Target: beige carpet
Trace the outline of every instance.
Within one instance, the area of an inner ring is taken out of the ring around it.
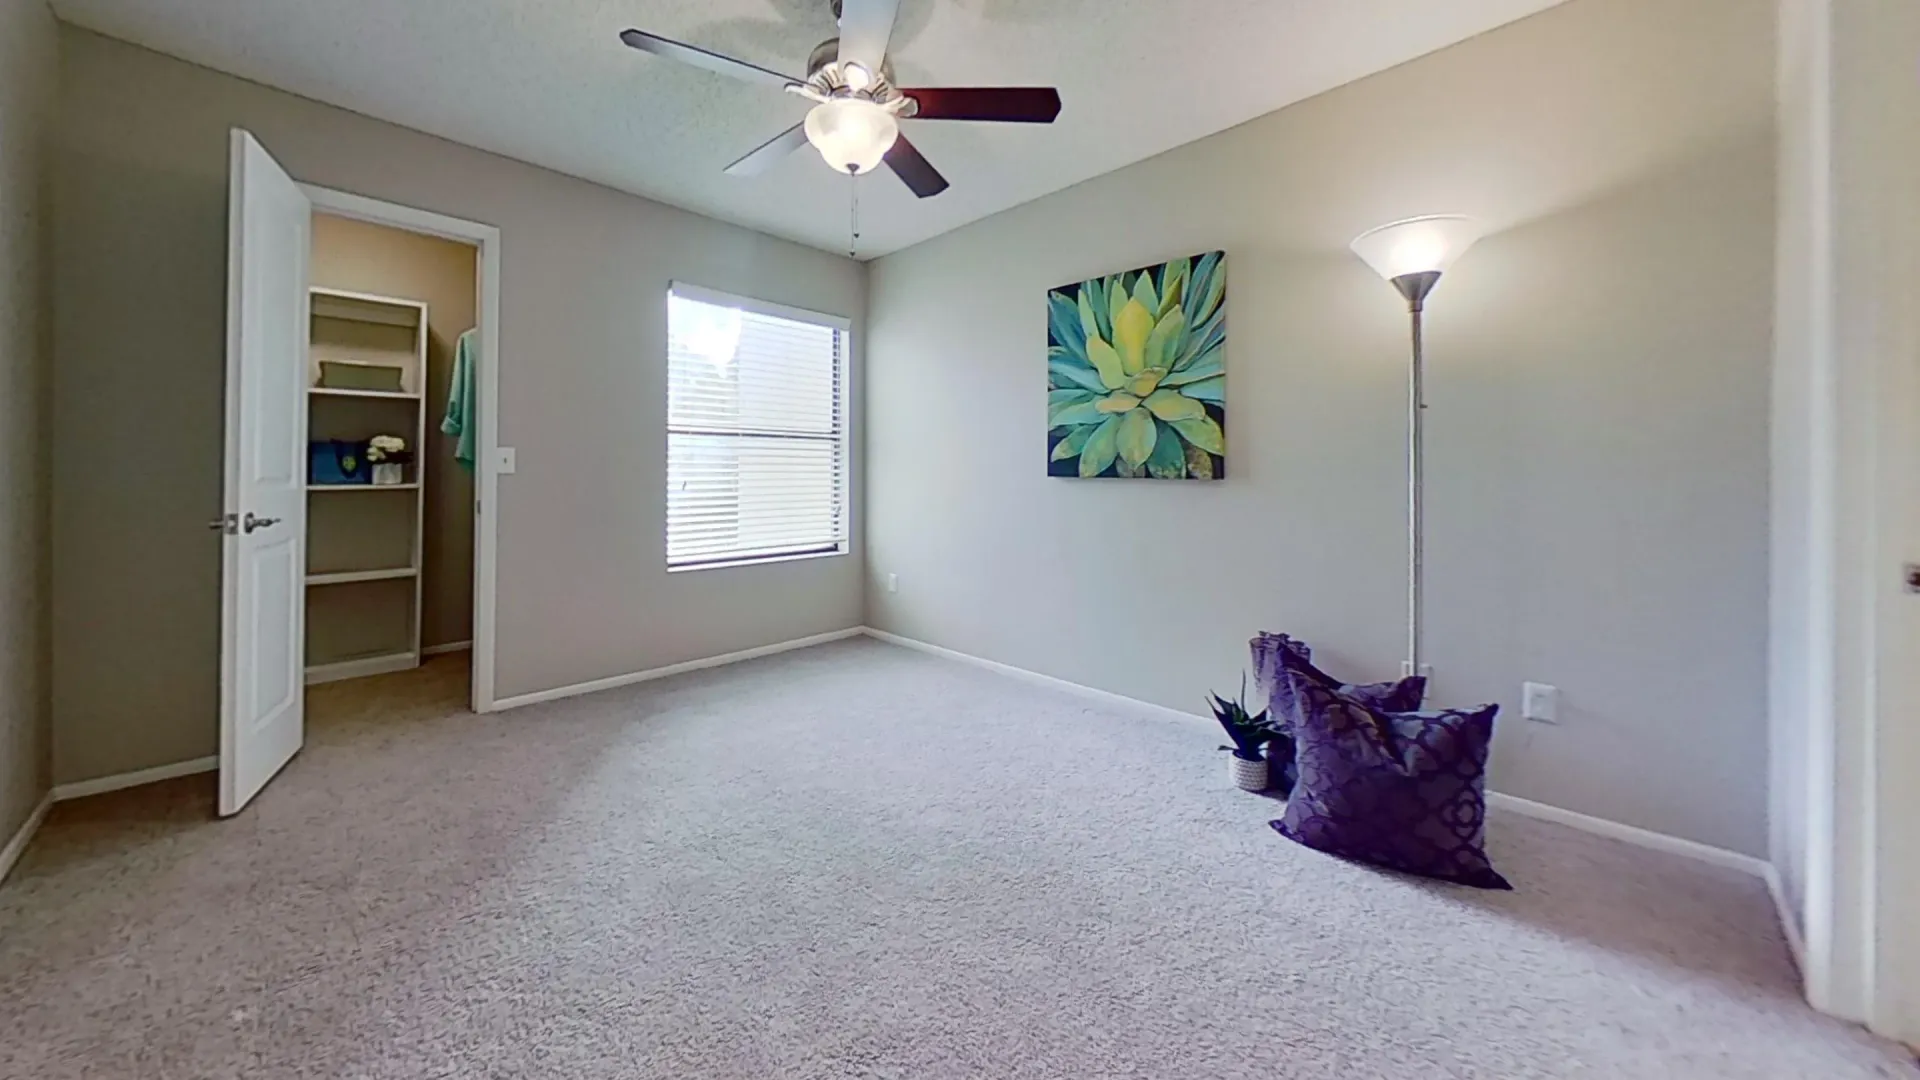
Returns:
[[[67,1077],[1064,1078],[1815,1078],[1914,1077],[1902,1052],[1802,1006],[1764,888],[1749,878],[1532,821],[1495,819],[1491,849],[1518,892],[1487,894],[1372,872],[1291,845],[1265,826],[1274,804],[1226,789],[1214,731],[1172,719],[1134,714],[872,642],[855,641],[484,719],[459,712],[460,664],[317,690],[309,746],[242,818],[214,823],[206,777],[60,806],[0,895],[0,1077]]]

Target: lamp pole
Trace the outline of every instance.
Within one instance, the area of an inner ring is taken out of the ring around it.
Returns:
[[[1408,303],[1411,338],[1411,356],[1408,403],[1408,581],[1407,676],[1421,673],[1424,603],[1424,385],[1423,322],[1424,301],[1441,276],[1439,270],[1397,275],[1391,282]]]

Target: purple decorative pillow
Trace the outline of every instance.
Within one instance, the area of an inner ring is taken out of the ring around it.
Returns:
[[[1286,673],[1290,672],[1321,687],[1386,712],[1398,713],[1416,711],[1424,699],[1426,684],[1425,677],[1415,676],[1393,681],[1365,684],[1345,684],[1311,664],[1311,647],[1286,635],[1261,632],[1250,642],[1257,689],[1266,695],[1271,726],[1283,733],[1292,733],[1300,718],[1301,702],[1290,686]]]
[[[1484,778],[1498,705],[1475,709],[1392,713],[1354,700],[1296,673],[1283,676],[1303,708],[1294,730],[1298,778],[1283,818],[1270,823],[1283,835],[1310,848],[1394,870],[1489,889],[1511,889],[1484,853]]]

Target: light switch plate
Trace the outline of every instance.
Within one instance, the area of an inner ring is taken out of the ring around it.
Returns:
[[[497,447],[496,452],[496,473],[500,475],[510,475],[516,472],[516,452],[514,447]]]
[[[1558,687],[1543,683],[1527,682],[1523,684],[1522,711],[1523,718],[1549,724],[1558,723]]]

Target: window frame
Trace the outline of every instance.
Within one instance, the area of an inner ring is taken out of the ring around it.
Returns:
[[[830,549],[724,556],[675,564],[670,554],[670,521],[665,500],[662,505],[663,515],[661,553],[669,574],[847,556],[851,553],[854,511],[853,412],[853,352],[855,345],[852,318],[763,300],[676,279],[669,282],[667,293],[667,326],[663,341],[663,373],[668,387],[662,405],[665,422],[663,436],[663,476],[668,500],[671,496],[671,444],[674,434],[713,434],[701,432],[677,432],[672,420],[671,339],[671,302],[675,298],[732,308],[748,313],[834,330],[839,335],[840,347],[835,359],[838,390],[834,402],[836,438],[817,440],[833,442],[843,481],[840,494],[843,502],[839,534]]]

